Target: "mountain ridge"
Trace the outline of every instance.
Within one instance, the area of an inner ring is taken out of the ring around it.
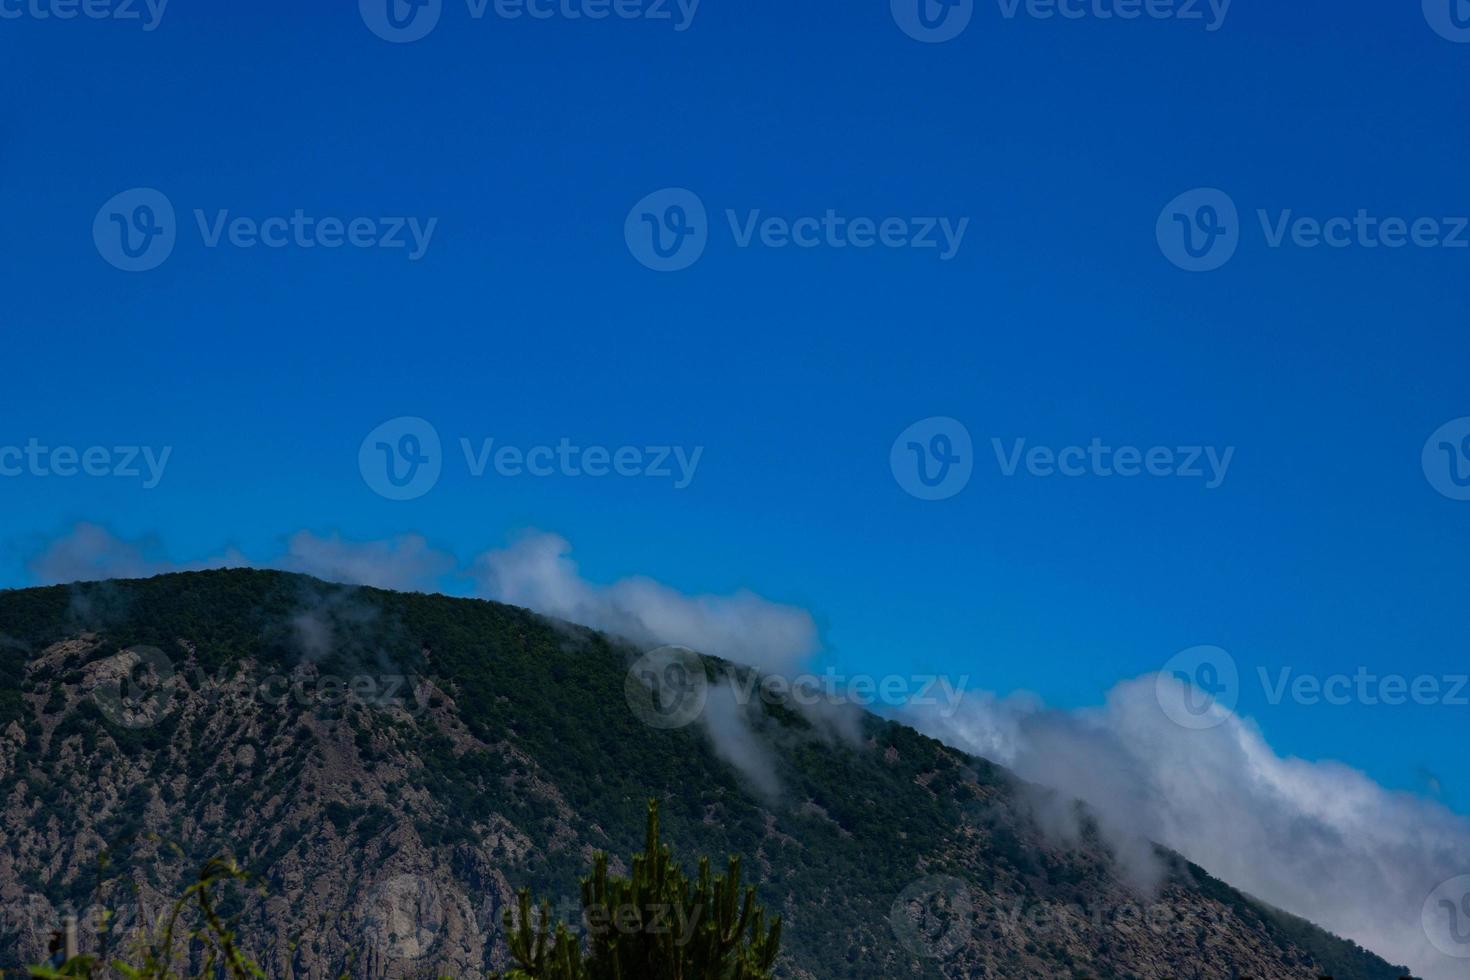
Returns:
[[[1407,971],[1238,892],[1175,855],[1160,851],[1168,876],[1157,901],[1134,897],[1084,817],[1073,845],[1043,834],[1019,781],[1003,769],[871,714],[860,715],[857,740],[842,739],[793,704],[747,704],[741,721],[776,762],[782,790],[776,799],[751,789],[698,724],[664,731],[641,723],[625,702],[628,667],[641,651],[613,637],[495,602],[337,585],[280,571],[230,570],[0,592],[0,658],[9,682],[0,693],[0,902],[37,913],[0,921],[0,964],[38,957],[35,920],[137,887],[143,908],[162,899],[193,862],[225,849],[262,874],[269,898],[241,905],[244,929],[273,976],[420,976],[445,968],[463,976],[505,965],[498,918],[519,886],[568,897],[596,849],[624,855],[638,848],[644,799],[658,797],[677,853],[743,854],[768,906],[788,919],[781,975],[806,977],[959,976],[1399,977]],[[117,669],[149,665],[169,674],[167,703],[116,698]],[[115,882],[88,869],[105,850],[130,879]],[[373,682],[323,699],[327,677]],[[1143,921],[1150,909],[1175,917],[1158,929]],[[178,844],[178,855],[148,838],[150,832]],[[712,676],[730,665],[707,657]]]

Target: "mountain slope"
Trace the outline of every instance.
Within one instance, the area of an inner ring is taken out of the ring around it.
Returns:
[[[622,856],[640,848],[646,798],[660,798],[666,835],[679,855],[741,853],[769,908],[785,916],[783,975],[809,977],[1399,977],[1403,972],[1351,944],[1247,898],[1174,855],[1161,855],[1167,880],[1154,898],[1137,897],[1085,820],[1072,844],[1042,832],[1033,806],[1040,795],[999,768],[871,715],[829,717],[779,701],[746,708],[739,747],[768,759],[779,791],[757,791],[718,753],[704,724],[664,730],[644,725],[629,707],[624,686],[637,651],[612,638],[494,603],[335,586],[279,572],[225,571],[0,593],[0,966],[41,958],[45,934],[63,904],[85,912],[98,892],[130,921],[152,913],[207,856],[227,851],[260,875],[266,894],[232,896],[247,941],[275,977],[474,975],[503,964],[500,915],[517,887],[569,898],[597,848]],[[123,672],[152,676],[151,695],[124,699]]]

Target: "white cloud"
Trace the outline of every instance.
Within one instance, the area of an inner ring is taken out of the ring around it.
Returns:
[[[1116,843],[1143,836],[1175,849],[1227,883],[1347,937],[1431,980],[1465,977],[1465,961],[1448,959],[1429,943],[1420,918],[1426,897],[1443,880],[1470,872],[1470,821],[1422,797],[1388,791],[1361,773],[1335,762],[1317,763],[1276,755],[1252,722],[1232,715],[1217,727],[1193,732],[1173,724],[1160,709],[1153,675],[1116,685],[1101,708],[1070,712],[1047,709],[1031,697],[1000,699],[981,692],[967,697],[957,714],[916,713],[904,718],[939,739],[1012,768],[1020,777],[1089,801]]]
[[[571,544],[556,534],[528,531],[505,548],[483,552],[467,571],[483,596],[612,633],[647,646],[679,645],[773,672],[802,665],[818,648],[818,631],[810,613],[796,607],[773,602],[745,589],[729,595],[689,595],[646,577],[632,577],[604,585],[585,580],[570,556]],[[446,578],[460,573],[456,558],[419,535],[407,534],[379,540],[351,541],[336,533],[321,535],[303,529],[288,537],[284,553],[257,561],[231,549],[218,557],[183,563],[167,559],[155,538],[126,540],[95,524],[80,523],[42,549],[26,566],[38,584],[150,576],[170,572],[222,567],[272,568],[311,575],[328,581],[406,591],[438,591]]]
[[[509,547],[482,554],[471,571],[483,596],[623,636],[644,646],[683,645],[700,652],[773,671],[785,670],[804,662],[818,647],[818,633],[814,620],[806,610],[776,603],[743,589],[731,595],[687,595],[646,577],[631,577],[604,585],[584,579],[570,556],[571,543],[554,533],[530,532],[516,539]]]
[[[443,578],[455,569],[457,561],[450,553],[433,548],[422,535],[406,534],[383,540],[356,542],[345,540],[338,534],[320,536],[304,530],[292,535],[288,541],[286,554],[268,563],[269,567],[306,574],[329,581],[403,591],[437,591]]]
[[[780,796],[780,781],[776,771],[776,759],[771,744],[760,736],[752,725],[745,705],[741,703],[735,687],[726,677],[710,687],[701,720],[717,754],[731,764],[765,799],[774,800]]]
[[[161,545],[152,537],[127,542],[99,525],[83,522],[50,543],[27,563],[28,571],[39,584],[56,584],[117,578],[141,578],[177,571],[240,566],[249,564],[240,553],[230,550],[218,557],[185,564],[176,563],[161,557]]]
[[[409,591],[433,591],[442,577],[454,570],[457,561],[450,553],[433,549],[423,537],[410,534],[382,540],[358,542],[349,541],[336,534],[322,536],[303,529],[289,537],[285,553],[262,561],[251,560],[233,548],[216,557],[190,562],[176,562],[164,557],[161,544],[153,537],[127,540],[98,525],[82,522],[47,545],[26,564],[37,584],[54,584],[111,579],[143,578],[166,573],[228,567],[270,568],[302,573],[334,582]]]

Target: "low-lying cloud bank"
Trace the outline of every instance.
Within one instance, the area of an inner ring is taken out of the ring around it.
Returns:
[[[87,580],[146,577],[171,572],[230,567],[268,568],[301,573],[335,582],[404,591],[458,591],[452,586],[468,580],[472,595],[530,608],[542,614],[619,635],[644,646],[675,644],[769,671],[793,669],[816,652],[820,643],[815,622],[808,611],[771,601],[745,589],[729,595],[687,595],[642,575],[602,585],[585,579],[570,556],[572,545],[559,535],[531,530],[516,537],[508,547],[483,552],[464,567],[453,553],[433,547],[423,536],[410,534],[362,542],[302,530],[288,537],[283,554],[254,560],[233,549],[199,561],[177,562],[163,557],[161,544],[154,539],[126,540],[97,525],[83,522],[48,544],[26,564],[36,584],[56,584]]]
[[[335,534],[321,535],[302,530],[287,538],[284,552],[265,560],[254,560],[233,548],[226,549],[216,556],[182,563],[164,557],[162,543],[151,537],[127,541],[100,525],[82,522],[44,547],[26,563],[35,584],[46,585],[115,578],[142,578],[166,573],[224,568],[269,568],[307,574],[329,581],[404,591],[437,591],[444,577],[454,571],[458,563],[451,553],[433,549],[421,535],[403,535],[379,541],[351,542]]]
[[[48,544],[26,563],[35,584],[44,585],[114,578],[142,578],[175,571],[188,571],[224,567],[246,566],[250,563],[238,552],[229,549],[219,557],[185,563],[173,562],[162,556],[162,543],[151,537],[130,541],[123,540],[99,525],[82,522]]]
[[[1115,686],[1101,708],[1076,711],[1049,710],[1032,697],[1001,698],[973,691],[954,715],[908,714],[904,720],[951,745],[1006,765],[1024,778],[1088,801],[1112,834],[1148,837],[1176,850],[1230,884],[1347,937],[1431,980],[1466,976],[1466,961],[1453,959],[1431,945],[1422,919],[1426,900],[1441,881],[1470,872],[1470,822],[1432,801],[1387,790],[1346,765],[1279,757],[1251,721],[1228,714],[1217,727],[1191,731],[1172,723],[1161,708],[1159,697],[1185,693],[1157,687],[1154,674]]]
[[[954,746],[1005,765],[1024,778],[1089,802],[1125,864],[1139,881],[1150,876],[1146,839],[1163,843],[1247,892],[1342,934],[1431,980],[1464,977],[1466,960],[1450,959],[1429,941],[1422,916],[1430,893],[1444,880],[1470,872],[1470,822],[1428,799],[1389,791],[1347,766],[1283,758],[1271,750],[1251,721],[1228,715],[1214,728],[1190,731],[1171,722],[1158,701],[1171,689],[1148,676],[1116,685],[1102,707],[1076,711],[1050,710],[1034,698],[969,692],[955,713],[915,709],[902,713],[903,720]],[[259,562],[231,550],[199,562],[175,563],[160,557],[157,541],[124,541],[97,525],[81,524],[43,549],[27,566],[38,583],[152,575],[170,571],[232,566],[281,568],[340,582],[415,591],[456,591],[445,584],[469,581],[473,593],[628,637],[645,645],[677,644],[776,672],[798,670],[819,648],[818,630],[808,612],[749,593],[690,596],[642,576],[605,584],[586,580],[570,557],[571,545],[558,535],[531,532],[466,564],[414,534],[364,543],[302,531],[287,539],[283,553]],[[768,796],[778,792],[769,751],[735,709],[731,693],[717,688],[703,722],[718,751]]]

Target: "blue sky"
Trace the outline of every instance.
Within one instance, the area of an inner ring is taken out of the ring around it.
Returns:
[[[1271,246],[1256,213],[1416,219],[1470,215],[1463,173],[1470,46],[1439,36],[1418,4],[1234,2],[1219,29],[1182,19],[1043,19],[981,1],[963,34],[940,44],[913,40],[886,3],[702,2],[685,31],[674,20],[475,17],[455,0],[423,40],[391,44],[370,31],[355,5],[169,3],[158,22],[47,18],[8,0],[0,41],[12,88],[0,124],[4,352],[0,446],[172,446],[165,477],[151,490],[128,478],[0,477],[0,585],[28,585],[27,558],[80,520],[131,538],[154,534],[178,561],[236,548],[267,556],[300,527],[365,540],[414,531],[465,559],[529,526],[564,534],[588,579],[645,574],[691,594],[746,589],[814,612],[828,661],[851,671],[942,671],[999,692],[1027,689],[1064,708],[1096,703],[1116,681],[1159,669],[1177,650],[1210,643],[1230,651],[1245,678],[1239,703],[1279,752],[1349,762],[1388,787],[1431,792],[1470,812],[1463,749],[1470,707],[1269,704],[1256,670],[1449,676],[1470,672],[1465,566],[1470,504],[1437,492],[1420,459],[1431,432],[1469,414],[1465,282],[1470,249]],[[503,444],[704,447],[688,488],[655,478],[470,477],[459,438]],[[1225,479],[1003,476],[991,439],[1034,446],[1234,447]],[[195,218],[292,216],[436,220],[427,249],[208,246]],[[743,221],[760,216],[969,220],[959,249],[739,246],[725,211]],[[381,421],[424,417],[444,440],[443,477],[422,498],[395,502],[372,492],[358,469],[359,444]],[[932,502],[907,494],[889,467],[892,442],[911,422],[956,418],[973,438],[973,477],[958,495]],[[688,269],[658,273],[639,263],[624,236],[634,203],[663,188],[688,188],[707,210],[708,248]],[[177,213],[174,251],[148,272],[115,269],[94,244],[93,223],[113,196],[139,186],[160,190]],[[1219,188],[1239,210],[1238,251],[1210,273],[1178,269],[1155,238],[1162,208],[1193,188]]]

